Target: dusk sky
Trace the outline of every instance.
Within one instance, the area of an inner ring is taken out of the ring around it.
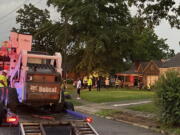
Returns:
[[[37,7],[42,9],[47,8],[46,3],[46,0],[0,0],[0,42],[5,41],[3,40],[8,40],[8,37],[12,28],[16,26],[16,19],[15,21],[16,15],[17,15],[15,11],[21,7],[19,6],[24,7],[21,5],[25,4],[23,2],[26,4],[31,3],[36,5]],[[165,38],[167,39],[167,43],[170,47],[170,48],[175,50],[176,53],[180,52],[180,48],[179,44],[180,38],[180,30],[179,30],[175,28],[172,29],[166,21],[162,21],[162,23],[158,26],[155,29],[155,31],[160,38]],[[48,8],[50,10],[52,19],[55,20],[59,17],[58,16],[54,8],[52,7],[50,8]],[[175,0],[179,6],[180,3],[180,0]]]

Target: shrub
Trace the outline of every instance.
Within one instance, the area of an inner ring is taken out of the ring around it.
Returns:
[[[167,72],[165,75],[161,76],[159,80],[157,81],[156,86],[157,92],[156,92],[157,97],[156,104],[159,109],[159,114],[161,122],[165,123],[163,124],[174,125],[180,125],[180,75],[179,73],[174,71],[169,71],[171,72]]]
[[[67,79],[67,84],[73,84],[73,80],[69,79]]]

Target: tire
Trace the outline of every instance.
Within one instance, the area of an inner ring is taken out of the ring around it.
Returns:
[[[8,109],[9,107],[12,112],[16,112],[17,107],[19,103],[18,96],[17,92],[15,88],[8,88],[9,92],[8,93],[8,105],[7,103],[8,107]]]
[[[76,110],[74,108],[74,105],[70,102],[65,102],[64,105],[65,109],[67,109],[72,111]]]

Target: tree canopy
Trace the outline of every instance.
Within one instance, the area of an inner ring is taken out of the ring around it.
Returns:
[[[90,72],[94,70],[102,70],[110,72],[113,70],[117,71],[123,69],[126,62],[140,60],[160,59],[172,54],[173,52],[168,46],[163,39],[158,39],[157,35],[148,26],[142,17],[136,17],[132,17],[129,11],[129,6],[131,3],[135,5],[138,4],[130,1],[128,6],[127,1],[123,0],[104,0],[100,1],[70,0],[48,0],[48,4],[56,7],[62,18],[62,25],[65,25],[65,22],[69,23],[71,31],[70,34],[72,38],[71,41],[75,45],[72,47],[80,48],[81,56],[80,61],[76,64],[76,69],[82,71],[86,71]],[[74,59],[76,57],[76,53],[72,55],[74,55]],[[134,21],[138,19],[142,21]]]
[[[52,26],[52,23],[50,19],[50,14],[48,10],[47,9],[43,10],[40,9],[31,4],[26,5],[26,3],[23,8],[19,9],[17,12],[18,16],[17,14],[16,20],[17,24],[21,27],[17,28],[13,28],[13,31],[24,34],[31,34],[33,37],[33,50],[42,51],[47,51],[51,53],[55,51],[54,49],[55,43],[53,33],[50,33],[52,32],[46,30],[45,28]],[[42,31],[42,28],[44,32],[39,32]]]
[[[57,51],[61,52],[63,56],[63,65],[66,70],[89,73],[93,71],[106,72],[115,73],[113,72],[122,71],[130,63],[136,61],[159,60],[174,55],[174,51],[169,48],[164,39],[159,39],[152,28],[150,24],[157,25],[156,21],[151,23],[147,23],[148,13],[144,18],[145,10],[142,15],[143,8],[138,4],[143,3],[143,0],[136,1],[126,0],[103,0],[99,1],[83,0],[48,0],[47,4],[52,5],[57,8],[57,11],[61,17],[61,20],[53,23],[50,19],[48,10],[41,10],[32,5],[26,5],[18,11],[17,21],[20,25],[20,29],[17,31],[24,33],[28,32],[33,35],[36,42],[34,46],[35,50],[40,50],[47,51],[50,53]],[[131,16],[129,9],[132,3],[140,9],[138,16]],[[159,14],[158,16],[158,21],[162,18]],[[144,0],[145,3],[149,1]]]
[[[180,28],[180,4],[176,2],[174,1],[176,0],[127,0],[129,6],[135,6],[138,10],[138,16],[142,17],[146,22],[147,24],[151,26],[155,25],[159,25],[162,19],[166,19],[170,24],[173,28],[174,27]]]

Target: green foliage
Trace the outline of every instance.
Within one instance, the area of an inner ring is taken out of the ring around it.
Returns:
[[[157,93],[157,99],[156,103],[159,110],[160,119],[163,123],[173,125],[179,125],[180,123],[180,80],[179,73],[174,71],[169,71],[171,72],[167,72],[165,75],[161,76],[156,85]]]
[[[43,51],[51,53],[53,53],[56,51],[55,42],[55,37],[52,35],[55,33],[46,28],[48,28],[52,26],[52,24],[50,20],[50,15],[49,11],[45,9],[45,10],[38,9],[38,8],[31,4],[28,5],[24,5],[24,7],[18,10],[17,13],[18,14],[16,18],[17,25],[18,23],[20,27],[21,28],[15,29],[17,28],[13,28],[12,31],[15,31],[19,33],[26,34],[31,34],[33,37],[33,50],[39,51]]]
[[[58,0],[60,1],[52,0],[48,0],[48,4],[54,5],[60,13],[62,18],[62,25],[67,27],[67,23],[71,24],[70,29],[66,29],[65,32],[69,33],[69,36],[72,37],[71,42],[74,44],[72,49],[77,51],[73,54],[71,52],[71,55],[78,59],[75,67],[77,71],[86,72],[91,72],[95,70],[108,71],[116,67],[117,63],[122,63],[124,58],[120,56],[124,50],[120,48],[123,46],[127,46],[127,43],[123,41],[127,41],[129,37],[128,34],[128,28],[127,26],[130,20],[130,14],[126,4],[123,0],[117,0],[111,1],[112,5],[108,5],[109,1],[110,0],[104,1],[70,1]],[[119,44],[121,41],[121,47]],[[108,63],[111,61],[111,64]]]
[[[180,17],[179,19],[180,13],[180,6],[178,2],[175,2],[175,0],[127,0],[129,5],[130,6],[134,5],[133,6],[137,7],[138,11],[138,16],[142,17],[143,18],[145,23],[150,26],[153,27],[155,25],[159,25],[162,19],[167,19],[165,20],[169,21],[169,22],[172,27],[175,27],[180,28]]]
[[[162,129],[169,132],[170,134],[175,135],[180,135],[180,128],[178,127],[172,127],[164,126],[166,127],[162,127]]]
[[[65,0],[48,0],[48,5],[52,5],[57,8],[60,15],[62,17],[61,21],[62,27],[59,27],[62,32],[57,34],[58,44],[63,44],[65,48],[71,50],[64,53],[67,63],[68,67],[73,67],[76,71],[88,73],[93,71],[97,71],[113,73],[122,71],[127,65],[133,61],[140,60],[144,61],[147,60],[157,59],[161,59],[165,57],[170,54],[173,54],[163,39],[159,39],[155,34],[154,31],[146,27],[145,23],[143,18],[136,18],[131,17],[128,6],[126,1],[122,0],[113,0],[93,1]]]
[[[69,79],[67,79],[67,84],[73,84],[73,80]]]
[[[18,10],[17,13],[18,14],[16,18],[16,22],[20,25],[20,29],[18,31],[21,33],[25,33],[34,35],[39,28],[40,30],[40,28],[43,24],[48,22],[50,17],[49,11],[45,9],[46,10],[42,10],[37,8],[33,5],[32,4],[26,5],[25,3],[24,7]]]
[[[163,58],[167,58],[174,55],[174,51],[169,48],[164,39],[159,39],[152,29],[146,24],[146,19],[141,16],[132,17],[129,10],[129,5],[133,4],[142,10],[138,5],[138,1],[142,4],[145,1],[149,1],[149,0],[137,0],[133,1],[129,0],[109,0],[93,1],[81,0],[83,1],[75,0],[48,0],[47,4],[56,7],[62,20],[53,23],[50,19],[49,11],[39,9],[31,4],[26,5],[17,12],[18,14],[16,21],[20,25],[20,29],[13,28],[13,31],[33,35],[33,49],[37,51],[45,51],[51,54],[55,52],[61,52],[63,59],[63,68],[64,72],[71,71],[87,73],[87,74],[93,72],[91,71],[106,72],[113,74],[121,71],[128,67],[132,62],[137,61],[158,60]],[[169,3],[170,7],[173,4]],[[162,17],[158,17],[158,19]]]
[[[171,57],[175,55],[174,52],[174,50],[169,49],[169,47],[166,43],[165,44],[166,40],[158,37],[152,29],[147,28],[145,29],[144,29],[140,32],[139,33],[135,30],[133,34],[134,34],[131,48],[132,47],[129,52],[130,57],[132,61],[144,61],[157,60],[161,60],[162,58],[166,59]],[[133,27],[132,29],[134,29]]]

